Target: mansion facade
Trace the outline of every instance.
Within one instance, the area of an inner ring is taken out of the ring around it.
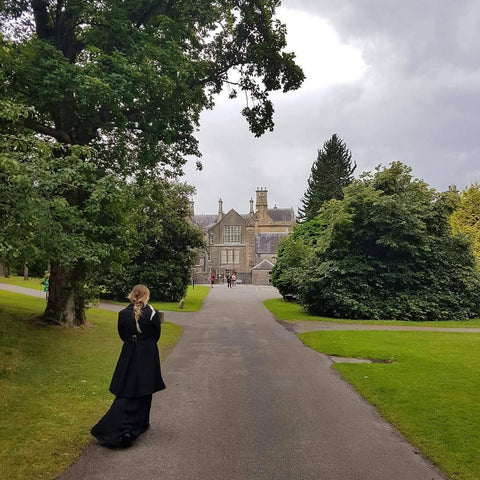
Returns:
[[[223,213],[223,201],[219,198],[218,205],[218,211],[216,215],[195,215],[192,201],[191,206],[191,217],[193,222],[203,230],[206,245],[206,249],[200,253],[198,262],[194,270],[194,279],[196,283],[209,283],[211,272],[215,274],[217,283],[225,281],[227,275],[235,272],[237,277],[242,283],[265,284],[270,284],[270,274],[276,260],[280,241],[291,233],[296,224],[296,220],[293,208],[285,209],[275,207],[268,209],[267,189],[259,188],[256,192],[255,209],[253,199],[250,200],[249,214],[240,214],[233,209]]]

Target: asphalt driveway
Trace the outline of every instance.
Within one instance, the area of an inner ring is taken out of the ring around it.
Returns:
[[[197,313],[166,313],[167,319],[183,326],[185,334],[162,366],[167,389],[154,395],[151,420],[152,427],[129,450],[109,450],[92,443],[85,450],[80,460],[62,476],[63,480],[85,479],[200,480],[435,480],[446,478],[426,461],[366,402],[332,369],[328,358],[303,346],[294,333],[279,325],[262,305],[262,299],[273,297],[273,288],[241,285],[228,290],[226,286],[216,285],[209,294],[201,311]]]

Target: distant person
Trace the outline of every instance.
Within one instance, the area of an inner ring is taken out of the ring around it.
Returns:
[[[227,287],[230,288],[231,288],[231,275],[229,274],[227,274]]]
[[[234,287],[236,283],[236,272],[233,272],[231,278],[231,286]]]
[[[43,291],[45,294],[45,298],[48,302],[49,292],[49,278],[50,274],[47,272],[46,272],[42,281]]]
[[[116,397],[110,408],[100,421],[92,428],[91,432],[102,445],[109,447],[129,447],[136,438],[149,428],[149,422],[152,394],[166,388],[162,378],[157,343],[161,335],[160,313],[148,304],[150,294],[149,289],[143,285],[136,285],[127,297],[131,303],[128,307],[120,311],[118,317],[118,332],[124,343],[111,381],[110,390]]]
[[[215,273],[212,272],[210,276],[210,279],[211,287],[212,289],[215,282]]]

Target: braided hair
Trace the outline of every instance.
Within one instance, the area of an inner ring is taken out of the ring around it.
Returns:
[[[127,297],[133,305],[134,309],[134,316],[136,327],[138,333],[142,333],[139,324],[139,319],[141,312],[142,308],[147,305],[150,297],[150,290],[144,285],[141,284],[134,286],[128,297]]]

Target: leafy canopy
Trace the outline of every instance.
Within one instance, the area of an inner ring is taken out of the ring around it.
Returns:
[[[173,2],[165,0],[140,0],[131,2],[70,0],[46,1],[11,0],[0,3],[1,34],[0,59],[2,74],[0,98],[8,98],[16,104],[28,107],[29,116],[17,120],[16,127],[25,127],[63,143],[95,146],[104,168],[135,171],[139,168],[153,168],[161,165],[168,171],[178,173],[186,155],[201,155],[194,135],[202,109],[213,107],[214,97],[226,83],[232,84],[231,97],[243,90],[250,95],[251,103],[242,110],[253,133],[257,136],[273,128],[273,106],[269,98],[270,91],[281,89],[287,91],[298,88],[304,79],[303,72],[294,62],[294,54],[285,52],[285,27],[275,18],[276,0],[239,1],[235,0],[186,0]]]

